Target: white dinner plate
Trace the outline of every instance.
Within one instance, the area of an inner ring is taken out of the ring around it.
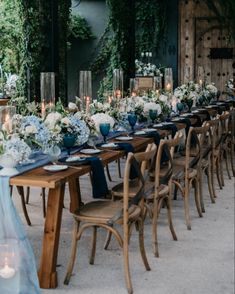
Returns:
[[[146,128],[142,130],[147,133],[149,132],[153,132],[157,130],[153,128]]]
[[[85,154],[97,154],[101,152],[102,152],[102,150],[96,149],[83,149],[79,152]]]
[[[159,124],[155,124],[152,126],[157,127],[162,127],[164,125],[160,123]]]
[[[133,137],[127,136],[119,136],[121,137],[117,137],[116,139],[122,141],[128,141],[133,139]]]
[[[114,148],[118,147],[118,145],[114,143],[105,143],[107,144],[102,144],[101,147],[106,148]]]
[[[66,165],[46,165],[48,166],[44,166],[43,169],[50,172],[57,172],[62,171],[67,169],[69,167]]]
[[[141,131],[137,131],[136,130],[135,135],[145,135],[146,133],[146,132],[142,130]]]
[[[66,159],[66,162],[72,162],[81,161],[85,160],[85,158],[81,158],[80,156],[74,155],[76,156],[71,156]]]

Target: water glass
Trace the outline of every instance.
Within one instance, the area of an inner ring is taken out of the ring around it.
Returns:
[[[129,114],[128,115],[128,121],[131,127],[132,131],[134,131],[134,127],[137,121],[137,115],[133,113]]]
[[[155,120],[156,119],[158,114],[157,110],[153,109],[150,109],[149,112],[149,116],[152,121],[153,125]]]
[[[105,144],[106,143],[106,139],[109,133],[110,129],[110,123],[100,123],[99,127],[101,135],[103,136],[103,140]]]

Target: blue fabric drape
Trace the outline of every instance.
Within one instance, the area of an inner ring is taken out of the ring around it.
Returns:
[[[36,294],[41,293],[39,285],[38,280],[35,261],[33,252],[27,237],[20,219],[11,199],[9,183],[9,177],[0,177],[0,243],[7,243],[8,240],[16,240],[17,244],[13,249],[17,252],[13,252],[18,260],[16,268],[17,269],[15,274],[12,278],[8,279],[0,278],[0,294]]]

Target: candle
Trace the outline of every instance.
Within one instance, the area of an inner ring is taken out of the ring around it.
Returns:
[[[145,53],[143,52],[141,52],[141,57],[144,57],[145,55]]]
[[[115,93],[115,97],[117,98],[121,98],[121,90],[116,90]]]
[[[169,83],[167,83],[166,87],[166,91],[171,92],[171,84]]]
[[[157,88],[156,93],[157,97],[159,97],[159,90]]]
[[[136,97],[137,95],[135,91],[132,91],[131,95],[132,97]]]
[[[86,98],[85,96],[86,106],[86,113],[89,113],[90,102],[90,98],[88,95]]]
[[[41,116],[44,120],[46,113],[46,108],[45,101],[42,101],[41,104]]]
[[[152,57],[152,52],[149,52],[149,57]]]
[[[5,257],[4,262],[4,266],[1,270],[0,268],[0,276],[3,278],[7,279],[12,278],[15,274],[15,269],[13,268],[8,265],[8,261],[7,257]]]
[[[145,54],[147,58],[149,56],[149,52],[147,52]]]

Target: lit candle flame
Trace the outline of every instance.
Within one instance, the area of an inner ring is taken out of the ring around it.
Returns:
[[[4,266],[1,270],[0,268],[0,276],[3,278],[7,279],[12,278],[15,274],[15,269],[13,268],[8,265],[8,261],[7,257],[5,257],[4,262]]]

